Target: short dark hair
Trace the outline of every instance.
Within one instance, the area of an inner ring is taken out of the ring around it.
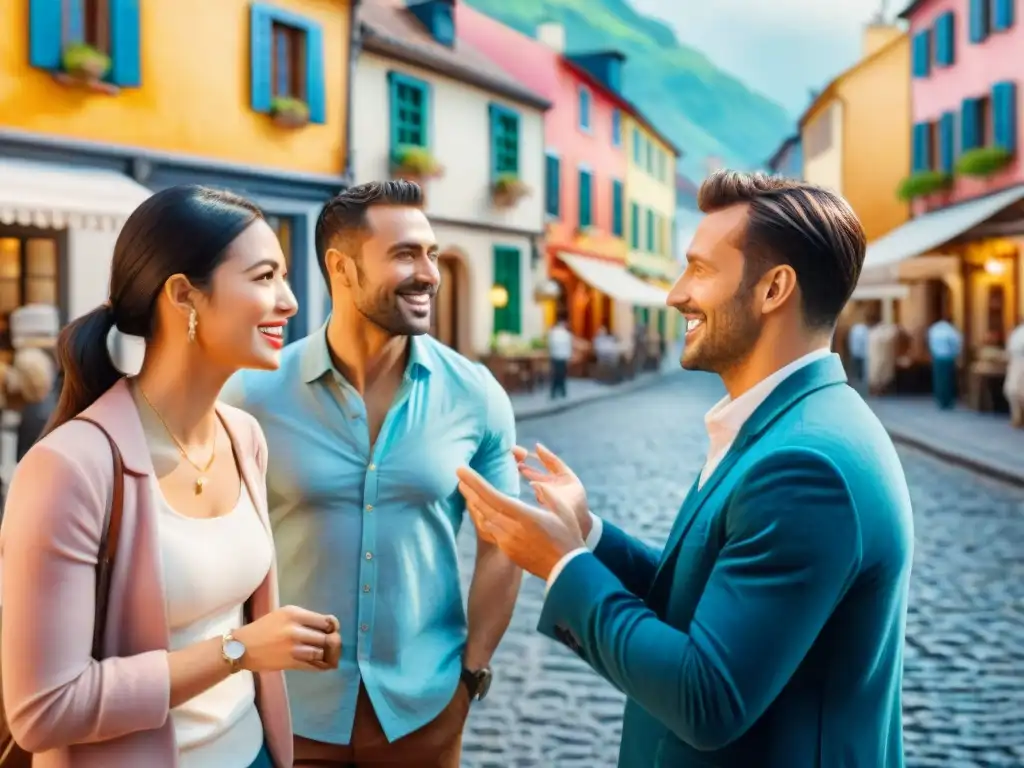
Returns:
[[[356,236],[364,233],[367,225],[366,214],[370,207],[377,205],[398,205],[419,207],[423,205],[423,194],[419,184],[405,180],[394,180],[370,182],[352,187],[337,195],[327,202],[319,215],[315,229],[315,247],[321,272],[325,280],[329,280],[326,265],[326,252],[331,246],[331,240],[338,236]]]
[[[745,258],[744,283],[752,286],[770,268],[784,264],[793,268],[800,286],[805,320],[811,328],[833,327],[857,284],[865,257],[867,235],[851,206],[839,195],[825,188],[801,181],[758,173],[746,173],[724,170],[715,172],[702,183],[698,193],[698,204],[702,212],[709,213],[738,204],[747,204],[749,208],[746,226],[740,246]]]

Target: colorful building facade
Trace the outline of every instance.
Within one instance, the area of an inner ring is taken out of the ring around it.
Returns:
[[[428,0],[407,7],[401,0],[362,0],[359,12],[362,35],[354,82],[353,131],[357,182],[396,176],[414,179],[425,189],[427,212],[439,241],[442,279],[435,306],[434,335],[457,350],[474,356],[488,352],[499,334],[528,343],[543,332],[542,316],[533,298],[538,245],[544,229],[544,113],[549,104],[465,42],[464,22],[448,0]]]
[[[883,285],[899,285],[907,294],[897,305],[899,321],[913,336],[915,357],[928,356],[923,336],[929,324],[946,314],[964,331],[967,364],[985,347],[1000,347],[1024,315],[1021,250],[1024,246],[1024,168],[1019,159],[1022,120],[1019,90],[1024,77],[1024,62],[1018,54],[1024,39],[1021,6],[1014,0],[918,0],[900,14],[909,23],[912,124],[907,133],[913,149],[900,192],[911,200],[915,218],[888,236],[870,244],[858,294]]]
[[[605,328],[629,348],[634,339],[634,314],[637,307],[664,307],[665,291],[628,271],[627,120],[633,108],[618,92],[624,58],[618,52],[606,51],[570,56],[565,53],[565,29],[558,23],[542,24],[535,39],[507,27],[460,3],[457,8],[458,25],[468,42],[483,52],[511,76],[553,103],[545,118],[545,176],[544,201],[547,224],[544,241],[544,260],[549,281],[546,296],[541,296],[547,327],[563,314],[575,335],[588,340]]]
[[[4,277],[19,285],[0,309],[2,318],[18,303],[56,303],[65,322],[105,300],[112,246],[124,218],[153,191],[180,183],[206,184],[239,192],[260,204],[281,239],[302,311],[289,327],[290,337],[301,336],[323,319],[323,288],[313,251],[313,227],[323,201],[349,183],[347,132],[351,5],[347,0],[281,0],[274,4],[238,0],[144,3],[139,0],[16,0],[0,5],[0,21],[7,43],[0,51],[0,248]],[[42,270],[49,274],[46,291],[35,277]]]

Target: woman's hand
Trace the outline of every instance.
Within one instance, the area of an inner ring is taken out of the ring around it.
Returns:
[[[236,630],[232,635],[246,647],[241,660],[241,668],[256,672],[265,672],[297,669],[311,671],[319,671],[337,668],[340,659],[341,643],[338,618],[294,606],[284,606]]]

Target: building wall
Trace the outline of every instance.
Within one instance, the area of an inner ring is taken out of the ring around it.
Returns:
[[[906,222],[910,215],[909,206],[897,198],[896,191],[910,166],[911,146],[910,94],[907,83],[910,61],[909,37],[903,35],[872,59],[866,61],[838,84],[839,101],[843,104],[842,167],[841,191],[861,219],[869,243]]]
[[[676,207],[676,156],[671,148],[639,122],[627,115],[624,127],[627,163],[626,180],[625,220],[630,264],[668,277],[677,271],[673,259]],[[655,212],[655,241],[652,247],[648,241],[647,211]],[[645,145],[653,145],[652,165],[648,167]],[[638,247],[634,247],[631,235],[634,227],[639,227]],[[633,204],[638,205],[639,221],[633,219]],[[640,143],[641,156],[638,162],[636,153],[638,138]]]
[[[276,6],[318,23],[323,31],[325,107],[325,122],[296,129],[282,128],[250,107],[250,2],[246,0],[181,0],[140,3],[141,86],[110,95],[60,85],[49,72],[29,66],[29,0],[11,0],[0,4],[0,26],[6,38],[0,52],[0,123],[5,127],[68,138],[117,144],[299,172],[340,175],[345,165],[347,63],[349,56],[349,2],[345,0],[281,0]]]
[[[844,105],[837,100],[833,99],[824,103],[812,114],[807,116],[801,130],[801,142],[804,153],[804,176],[806,181],[831,189],[841,194],[844,193],[843,131]]]
[[[944,112],[954,111],[957,116],[956,148],[959,155],[959,117],[963,99],[991,94],[992,85],[1004,81],[1012,81],[1018,84],[1016,125],[1019,136],[1023,125],[1024,94],[1020,90],[1024,85],[1024,58],[1020,53],[1024,48],[1024,5],[1016,2],[1014,23],[1008,30],[993,32],[981,43],[971,43],[969,36],[970,0],[933,0],[921,5],[910,18],[910,37],[925,29],[933,28],[938,17],[949,11],[954,12],[954,58],[951,67],[935,67],[934,56],[928,77],[911,79],[912,95],[912,123],[937,121]],[[1009,186],[1024,181],[1024,168],[1017,155],[1011,164],[988,179],[957,178],[948,203],[954,203]],[[909,60],[906,72],[911,72]]]

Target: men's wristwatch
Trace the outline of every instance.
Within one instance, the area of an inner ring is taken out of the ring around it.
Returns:
[[[484,699],[488,692],[492,679],[492,672],[490,667],[485,667],[478,670],[471,670],[463,668],[461,675],[462,683],[466,686],[471,701],[478,701]]]
[[[222,636],[222,657],[231,667],[232,675],[241,669],[241,663],[246,651],[245,645],[236,639],[234,637],[230,631]]]

